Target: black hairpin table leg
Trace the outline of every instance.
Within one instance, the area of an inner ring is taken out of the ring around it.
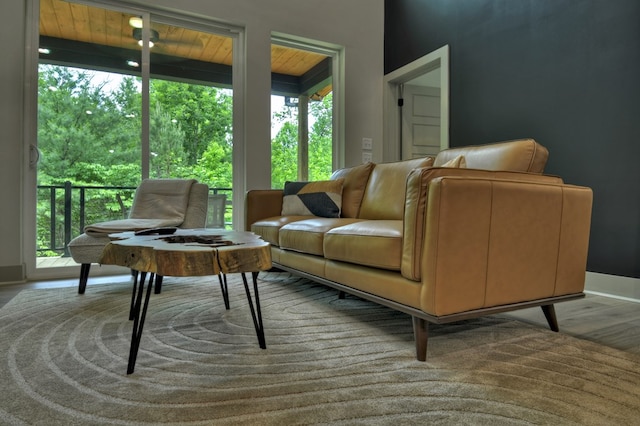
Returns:
[[[135,302],[136,298],[136,294],[138,282],[139,275],[138,271],[136,271],[132,270],[132,276],[134,280],[133,283],[132,293],[130,305],[129,320],[133,320],[134,318]]]
[[[230,310],[230,303],[229,298],[227,281],[226,274],[220,273],[219,272],[218,276],[225,306],[226,310]]]
[[[127,370],[127,374],[133,373],[139,348],[147,310],[152,288],[153,288],[154,278],[154,273],[149,274],[149,279],[147,280],[146,279],[147,272],[140,272],[140,278],[137,291],[135,285],[133,290],[136,296],[132,314],[133,316],[133,326],[130,350]],[[144,291],[145,281],[147,281],[147,286],[146,293]],[[142,302],[142,296],[145,293],[144,305]]]
[[[255,302],[255,310],[252,300],[248,284],[245,273],[241,273],[243,281],[254,324],[260,348],[266,349],[266,343],[264,334],[264,330],[261,312],[257,280],[258,272],[252,272],[253,283]]]

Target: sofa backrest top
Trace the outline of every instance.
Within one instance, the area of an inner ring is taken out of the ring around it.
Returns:
[[[500,171],[498,170],[538,173],[542,173],[548,158],[548,150],[533,139],[520,139],[497,143],[453,148],[441,151],[436,158],[428,157],[380,164],[368,163],[348,168],[336,170],[330,179],[344,178],[341,216],[350,218],[399,220],[403,218],[407,177],[413,169],[432,166],[438,167],[460,155],[465,156],[466,168]]]
[[[450,160],[455,158],[460,155],[464,156],[467,168],[491,170],[520,171],[524,172],[541,173],[543,172],[549,155],[548,150],[533,139],[521,139],[489,144],[459,147],[447,149],[440,152],[436,157],[433,166],[438,167]]]
[[[412,170],[418,168],[431,166],[433,163],[433,157],[425,157],[416,159],[387,163],[376,164],[372,171],[368,180],[358,217],[364,219],[368,219],[403,220],[404,211],[406,186],[407,177]]]

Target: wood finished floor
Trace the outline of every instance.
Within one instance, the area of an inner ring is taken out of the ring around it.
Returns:
[[[640,354],[640,303],[592,294],[587,294],[586,298],[555,304],[556,312],[561,332],[570,335],[595,342],[631,353]],[[22,290],[27,289],[41,289],[77,286],[77,279],[66,279],[64,280],[40,281],[23,284],[0,285],[0,307],[3,306]],[[530,308],[501,315],[546,328],[548,327],[541,308]],[[98,277],[90,277],[87,291],[91,291],[91,286],[122,281],[131,281],[131,276],[124,276]]]

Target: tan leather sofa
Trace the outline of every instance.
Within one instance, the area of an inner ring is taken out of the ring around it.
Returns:
[[[590,226],[592,189],[564,184],[561,178],[542,174],[549,152],[531,138],[492,144],[449,149],[433,157],[383,164],[366,164],[336,171],[331,179],[343,179],[341,218],[282,216],[283,190],[252,190],[246,195],[246,227],[271,243],[274,266],[338,289],[410,314],[413,318],[417,359],[426,360],[428,323],[444,323],[533,306],[541,306],[551,328],[558,331],[553,303],[583,297]],[[467,168],[440,167],[462,157]]]

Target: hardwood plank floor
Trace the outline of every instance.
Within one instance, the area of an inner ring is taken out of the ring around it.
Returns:
[[[585,298],[556,304],[555,308],[561,332],[579,338],[591,341],[631,353],[640,354],[640,303],[588,293]],[[74,287],[78,286],[78,279],[72,279],[30,282],[25,284],[0,285],[0,307],[3,306],[22,290],[67,287]],[[549,327],[540,308],[531,308],[500,315],[545,328]],[[90,286],[123,281],[131,281],[131,275],[105,277],[91,277],[89,281],[89,292]]]
[[[588,293],[585,298],[556,304],[555,308],[561,332],[579,338],[591,341],[628,352],[640,355],[640,303]],[[543,327],[548,327],[541,308],[532,308],[503,314],[503,315]]]
[[[34,281],[21,284],[14,284],[0,285],[0,307],[4,306],[7,303],[21,291],[27,289],[46,289],[51,288],[74,287],[78,287],[78,278],[74,278],[72,279],[46,280],[40,281]],[[121,276],[115,276],[93,277],[89,277],[89,286],[93,285],[97,285],[127,281],[132,281],[132,277],[129,275],[123,275]]]

